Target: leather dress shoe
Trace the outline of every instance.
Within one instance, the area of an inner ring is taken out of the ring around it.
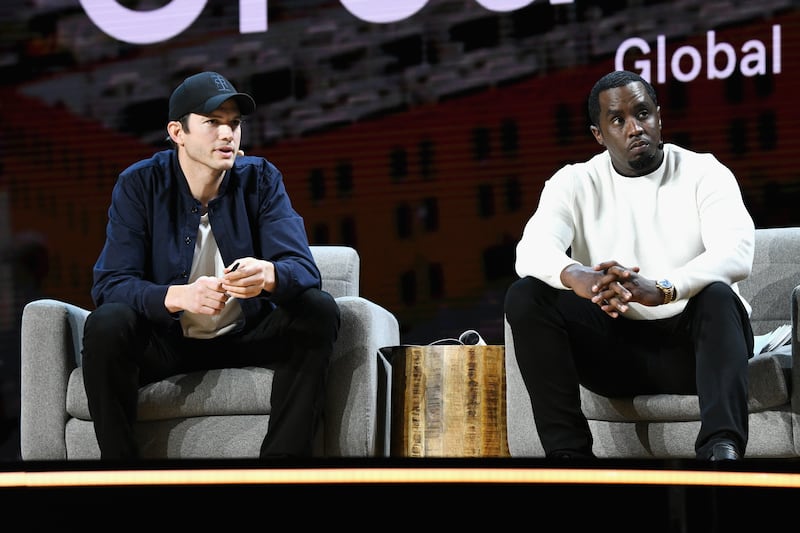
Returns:
[[[567,449],[563,449],[552,452],[546,456],[548,459],[563,460],[589,460],[596,459],[596,456],[591,452]]]
[[[716,442],[712,447],[711,454],[709,460],[712,461],[731,461],[740,459],[740,455],[734,443],[727,440]]]

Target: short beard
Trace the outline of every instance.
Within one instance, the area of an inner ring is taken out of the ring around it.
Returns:
[[[642,157],[635,159],[629,161],[629,164],[632,169],[639,171],[650,169],[656,159],[657,159],[659,151],[663,151],[663,141],[657,145],[657,150]]]
[[[657,154],[653,153],[648,155],[629,161],[629,164],[631,168],[637,171],[640,171],[648,169],[655,159]]]

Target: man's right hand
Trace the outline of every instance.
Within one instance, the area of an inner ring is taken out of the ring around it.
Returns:
[[[609,315],[615,318],[628,310],[628,302],[632,299],[632,294],[626,287],[638,273],[638,267],[624,268],[615,261],[608,261],[592,267],[576,264],[570,265],[563,270],[560,277],[563,284],[573,290],[576,294],[593,302]]]
[[[169,312],[188,311],[198,314],[211,315],[217,315],[223,310],[230,296],[225,291],[219,278],[208,276],[202,276],[191,284],[170,286],[165,297],[165,304]]]

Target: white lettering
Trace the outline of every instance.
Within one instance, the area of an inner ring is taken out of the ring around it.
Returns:
[[[249,33],[262,33],[267,31],[268,27],[267,0],[240,0],[239,6],[240,14],[240,33],[244,34]]]
[[[736,66],[736,53],[733,47],[728,43],[723,42],[718,44],[715,42],[716,34],[714,31],[709,31],[707,35],[708,79],[726,79],[732,74]],[[717,53],[723,52],[727,60],[725,66],[721,71],[717,71]]]
[[[118,4],[116,0],[79,0],[82,6],[91,20],[97,27],[110,36],[118,40],[135,44],[151,44],[167,40],[176,36],[189,27],[197,18],[205,6],[206,1],[188,0],[174,0],[165,6],[149,11],[140,11],[132,10]]]
[[[766,44],[760,40],[752,39],[744,43],[740,50],[743,55],[737,66],[737,52],[733,46],[726,42],[717,42],[717,33],[709,30],[706,34],[706,75],[708,79],[726,79],[733,75],[737,67],[743,75],[749,77],[766,74],[769,54]],[[678,47],[667,62],[666,37],[658,34],[656,42],[656,60],[655,69],[658,83],[667,83],[667,64],[669,64],[670,74],[676,79],[683,82],[689,82],[697,78],[702,70],[704,58],[697,48],[687,45]],[[631,51],[638,51],[640,55],[648,56],[651,52],[649,44],[641,38],[633,37],[624,40],[616,50],[614,65],[615,70],[625,70],[625,56]],[[773,25],[771,47],[772,74],[781,74],[781,25]],[[633,60],[633,67],[644,79],[651,81],[653,67],[652,60],[646,57]]]
[[[780,25],[773,25],[772,29],[772,33],[773,59],[773,74],[781,74],[781,29]]]
[[[510,12],[527,6],[535,2],[537,0],[476,0],[476,2],[488,10],[496,12]],[[550,0],[550,4],[558,3],[558,0]],[[573,0],[569,0],[567,3],[572,3]]]
[[[649,44],[642,38],[635,37],[624,40],[618,48],[615,57],[615,70],[625,70],[624,63],[624,58],[628,51],[635,48],[644,54],[649,54],[651,50]],[[650,60],[638,60],[634,62],[634,67],[639,70],[639,74],[646,80],[650,81],[651,72],[650,71]]]
[[[742,48],[743,53],[752,51],[752,53],[746,54],[741,61],[741,66],[742,74],[748,77],[758,75],[762,75],[766,73],[766,46],[761,42],[756,40],[752,40],[745,43]]]
[[[387,23],[396,22],[412,16],[427,4],[428,0],[393,0],[390,2],[376,2],[372,0],[341,0],[342,5],[351,13],[361,20],[374,23]]]
[[[409,18],[415,14],[427,4],[429,0],[394,0],[390,2],[376,2],[372,0],[340,0],[342,4],[348,11],[361,20],[376,23],[393,23]],[[476,0],[476,2],[488,10],[495,12],[510,12],[528,6],[537,0]],[[549,0],[550,5],[573,4],[574,0]]]
[[[699,51],[695,48],[690,46],[682,46],[677,49],[673,55],[670,66],[673,75],[680,81],[688,82],[694,80],[697,76],[702,68],[702,58]],[[691,67],[688,73],[684,73],[681,69],[680,62],[684,56],[689,56],[691,63]]]
[[[208,0],[173,0],[163,7],[148,11],[138,11],[119,5],[116,0],[79,0],[82,6],[93,23],[100,29],[115,39],[132,44],[152,44],[169,40],[187,29],[198,18]],[[267,0],[239,0],[240,22],[240,33],[254,33],[267,31],[268,24],[267,11]]]
[[[508,12],[520,9],[534,3],[536,0],[476,0],[476,2],[488,10],[495,12]],[[576,0],[549,0],[549,4],[554,5],[561,5],[572,4]]]
[[[208,0],[172,0],[163,7],[148,11],[132,10],[119,4],[117,0],[79,0],[82,6],[93,23],[102,31],[120,41],[135,44],[152,44],[173,38],[188,28],[198,18]],[[376,23],[386,23],[397,22],[412,16],[427,4],[429,0],[394,0],[390,3],[370,0],[340,0],[341,4],[351,13],[361,20]],[[266,32],[268,28],[268,0],[239,0],[240,30],[241,34]],[[490,11],[500,12],[512,11],[530,5],[537,0],[475,0]],[[575,0],[548,0],[551,5],[570,4]]]

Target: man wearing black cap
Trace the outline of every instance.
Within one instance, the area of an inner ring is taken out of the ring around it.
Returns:
[[[238,92],[224,76],[214,72],[202,72],[185,79],[170,96],[167,130],[173,149],[162,151],[123,170],[113,188],[105,243],[94,268],[92,294],[96,307],[85,322],[82,367],[89,408],[103,459],[136,459],[141,457],[134,430],[139,386],[168,376],[199,369],[254,365],[275,367],[271,399],[270,427],[261,447],[261,457],[303,457],[312,455],[312,442],[321,413],[328,363],[339,328],[339,309],[334,299],[321,289],[320,274],[311,254],[302,217],[293,209],[279,170],[265,158],[246,156],[240,151],[242,116],[255,112],[255,101],[248,94]]]

